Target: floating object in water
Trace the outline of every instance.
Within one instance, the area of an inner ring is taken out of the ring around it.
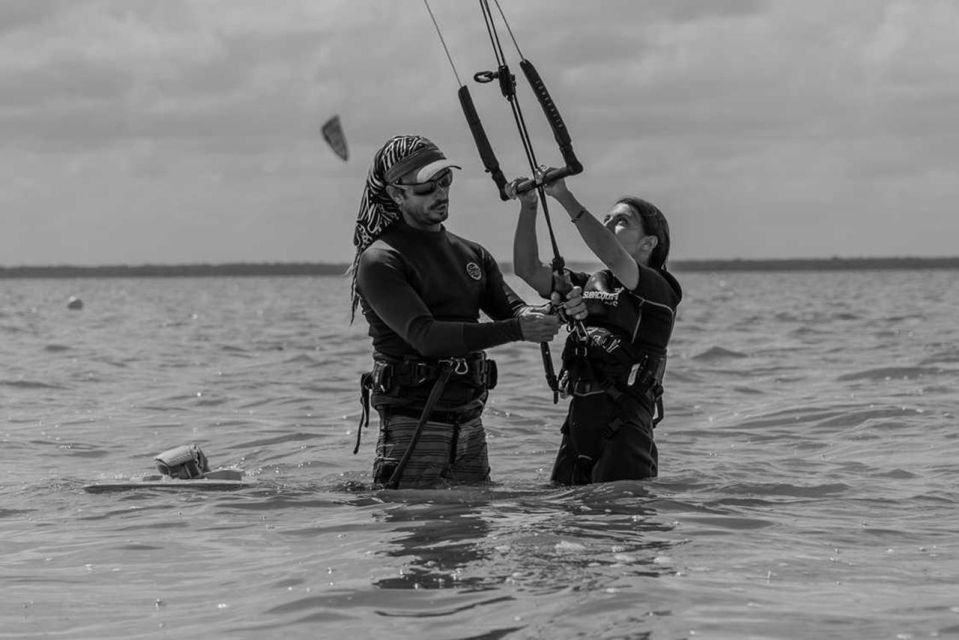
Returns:
[[[207,458],[195,443],[177,447],[163,452],[154,458],[161,474],[134,476],[129,479],[89,484],[82,487],[89,493],[100,493],[144,489],[224,491],[245,488],[253,485],[254,481],[244,479],[244,471],[235,469],[218,469],[210,472]]]
[[[183,445],[160,453],[154,459],[158,469],[163,475],[176,479],[194,479],[203,477],[209,470],[208,459],[195,443],[188,445]]]
[[[83,301],[79,298],[75,296],[70,296],[69,300],[68,298],[67,308],[73,310],[78,310],[82,309],[84,305]]]

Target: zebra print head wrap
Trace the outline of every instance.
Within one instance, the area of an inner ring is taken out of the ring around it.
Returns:
[[[353,238],[353,244],[357,249],[349,272],[351,276],[351,322],[354,317],[359,298],[356,288],[356,272],[361,254],[368,247],[381,235],[383,231],[402,216],[398,206],[387,193],[386,186],[405,173],[399,173],[405,160],[423,149],[436,147],[431,141],[424,137],[416,135],[398,135],[387,141],[376,153],[371,164],[357,217]]]

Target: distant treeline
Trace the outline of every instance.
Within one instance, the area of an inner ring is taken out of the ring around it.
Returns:
[[[175,277],[271,276],[336,275],[343,275],[349,266],[344,264],[302,263],[227,263],[219,264],[149,265],[130,266],[122,265],[88,266],[72,266],[68,265],[38,266],[0,267],[0,278],[68,278],[83,277],[106,278]]]
[[[223,264],[71,266],[67,265],[0,267],[0,278],[75,278],[82,277],[105,278],[175,277],[248,276],[342,276],[348,268],[348,264],[310,263],[292,263],[227,263]],[[701,260],[683,260],[671,262],[670,269],[677,272],[788,271],[873,270],[959,269],[959,258],[931,258],[904,257],[898,258],[767,259]],[[591,271],[596,265],[570,263],[571,267]],[[504,270],[509,271],[511,265],[505,264]]]
[[[901,257],[843,258],[835,257],[826,259],[747,259],[719,260],[691,260],[670,262],[670,269],[676,271],[819,271],[844,270],[905,270],[928,269],[959,269],[959,257],[922,258],[918,257]]]

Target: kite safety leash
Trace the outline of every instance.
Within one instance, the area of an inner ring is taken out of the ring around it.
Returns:
[[[522,53],[498,0],[493,1],[521,60],[519,64],[550,125],[564,162],[564,166],[541,173],[532,142],[516,93],[516,79],[509,68],[488,0],[479,0],[497,64],[496,71],[480,71],[473,75],[477,83],[487,84],[496,80],[504,97],[510,105],[533,178],[519,183],[516,188],[517,194],[537,189],[547,227],[553,255],[551,263],[554,290],[564,296],[571,288],[565,269],[565,261],[559,251],[549,213],[544,185],[583,171],[583,167],[575,155],[567,128],[541,77],[531,62]],[[462,83],[444,38],[428,1],[424,0],[425,4],[457,81],[459,101],[485,168],[498,188],[501,200],[506,201],[509,197],[506,191],[507,183],[478,114],[467,86]],[[553,392],[554,404],[559,400],[559,386],[548,345],[544,341],[540,346],[548,385]]]

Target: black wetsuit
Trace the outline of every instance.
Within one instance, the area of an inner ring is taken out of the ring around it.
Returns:
[[[449,357],[465,357],[471,362],[485,362],[483,350],[523,338],[517,314],[526,305],[505,283],[494,258],[481,246],[444,230],[433,232],[414,229],[400,220],[387,229],[362,255],[357,269],[357,288],[373,342],[375,364],[393,371],[390,381],[372,390],[372,404],[380,412],[381,428],[373,479],[382,483],[390,473],[411,420],[419,415],[431,390],[435,375],[413,385],[409,372],[421,365],[429,373],[430,364]],[[449,453],[450,465],[444,469],[423,470],[420,475],[438,474],[467,480],[482,479],[478,470],[483,464],[488,477],[485,437],[479,417],[484,406],[490,381],[471,374],[450,379],[435,409],[436,422],[471,426],[474,448],[482,446],[482,455],[465,452],[473,458],[472,467],[457,474],[455,453]],[[414,455],[429,455],[429,439],[424,437]],[[415,480],[416,464],[412,461],[406,474]],[[478,322],[482,310],[493,322]],[[454,434],[450,446],[455,447],[462,436]]]
[[[570,333],[563,355],[567,389],[572,396],[567,417],[562,428],[563,438],[552,473],[553,482],[574,484],[654,477],[658,471],[658,454],[653,437],[654,417],[664,369],[668,344],[675,320],[675,311],[682,297],[681,286],[671,274],[639,265],[639,284],[630,292],[606,269],[593,274],[571,272],[572,283],[582,287],[589,314],[584,323],[590,340],[584,341]]]
[[[375,354],[391,357],[414,355],[437,358],[461,355],[521,339],[520,325],[515,315],[525,304],[504,282],[501,272],[491,255],[480,245],[457,236],[443,229],[437,232],[418,230],[398,220],[364,251],[357,271],[357,286],[370,329]],[[478,323],[480,310],[484,312],[495,322]]]

